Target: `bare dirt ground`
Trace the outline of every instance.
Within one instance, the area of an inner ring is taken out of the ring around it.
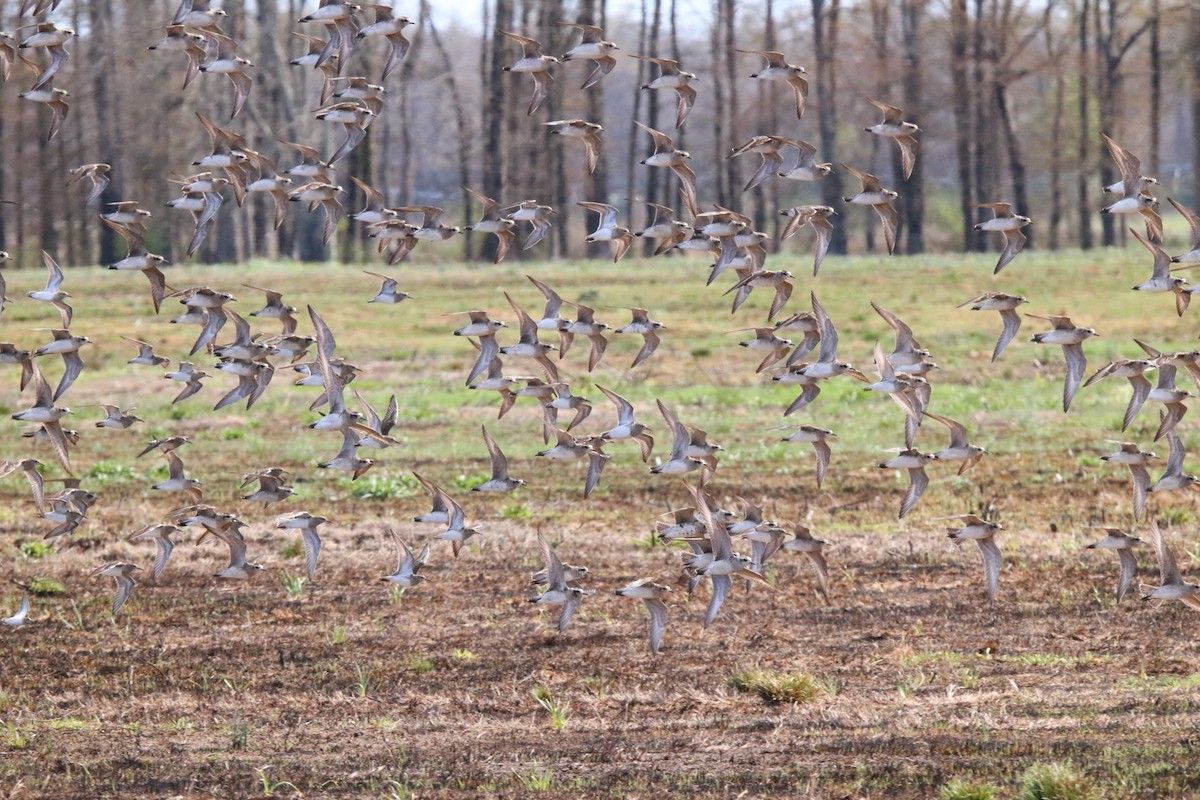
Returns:
[[[776,561],[774,589],[735,590],[717,622],[701,635],[706,588],[688,601],[673,549],[631,547],[660,508],[633,497],[613,497],[624,509],[611,525],[572,524],[561,556],[602,576],[571,627],[559,636],[529,603],[522,576],[537,567],[534,529],[555,531],[556,504],[536,505],[534,521],[493,522],[455,564],[439,550],[426,582],[395,601],[376,579],[392,566],[385,523],[416,541],[417,525],[398,521],[420,512],[421,498],[335,511],[362,520],[327,537],[323,569],[299,600],[288,600],[279,574],[300,571],[298,559],[264,553],[269,570],[247,586],[218,585],[207,576],[223,557],[218,548],[181,544],[159,587],[146,582],[116,621],[106,614],[107,597],[85,573],[97,561],[116,556],[102,545],[63,552],[50,572],[69,587],[66,595],[35,603],[36,623],[0,639],[1,775],[11,797],[243,797],[266,793],[326,796],[525,797],[540,790],[553,797],[735,796],[927,797],[952,776],[1012,786],[1028,763],[1069,760],[1115,797],[1181,796],[1200,788],[1193,612],[1179,604],[1156,608],[1134,599],[1114,607],[1115,564],[1099,553],[1081,554],[1058,537],[1032,531],[1006,536],[1001,606],[986,605],[975,549],[954,550],[937,532],[839,533],[829,553],[834,577],[830,605],[821,604],[809,566],[799,556]],[[809,703],[772,705],[726,686],[728,677],[748,667],[811,673],[822,689]],[[662,654],[649,654],[641,609],[610,591],[641,575],[658,575],[677,589]],[[561,730],[534,695],[536,690],[562,715]]]

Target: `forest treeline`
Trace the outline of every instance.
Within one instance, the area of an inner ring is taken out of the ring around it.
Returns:
[[[991,214],[971,204],[1006,201],[1035,220],[1029,243],[1043,248],[1109,246],[1122,240],[1122,221],[1097,213],[1105,202],[1100,188],[1120,178],[1101,140],[1102,131],[1142,158],[1143,173],[1159,177],[1158,195],[1194,204],[1200,151],[1200,4],[1145,0],[857,0],[714,0],[703,16],[673,0],[638,0],[638,6],[608,7],[605,0],[483,0],[478,21],[466,21],[425,0],[395,0],[396,12],[411,17],[411,50],[386,81],[379,81],[388,47],[364,39],[341,72],[383,84],[387,97],[364,142],[336,166],[347,213],[362,207],[363,195],[350,176],[381,189],[390,205],[444,206],[449,224],[467,225],[479,212],[463,186],[510,204],[532,198],[557,209],[552,233],[525,257],[584,257],[588,217],[577,201],[611,202],[635,231],[649,220],[648,200],[682,209],[670,171],[640,166],[653,148],[634,120],[674,135],[676,147],[690,152],[702,208],[717,204],[744,212],[777,242],[785,207],[820,202],[838,209],[832,252],[881,251],[878,221],[869,209],[847,209],[841,198],[858,190],[840,164],[875,173],[900,194],[898,252],[985,250],[992,246],[972,225]],[[223,29],[253,63],[254,84],[244,111],[229,121],[230,86],[222,75],[201,75],[184,90],[182,54],[151,51],[179,0],[63,0],[49,18],[77,31],[55,85],[70,92],[70,112],[57,136],[47,142],[48,110],[18,97],[34,79],[18,62],[0,89],[0,200],[0,247],[30,267],[44,248],[69,265],[108,263],[124,255],[124,244],[97,221],[98,206],[85,207],[86,188],[65,186],[70,167],[104,161],[114,168],[101,202],[131,199],[153,211],[146,246],[178,262],[194,227],[190,214],[164,206],[211,145],[195,113],[246,136],[252,147],[286,167],[295,155],[281,140],[332,150],[341,138],[340,127],[316,120],[322,81],[317,70],[288,64],[309,50],[299,33],[322,33],[297,22],[318,0],[223,0]],[[369,262],[378,258],[363,226],[343,219],[330,246],[321,244],[321,218],[297,203],[276,231],[270,197],[250,195],[242,207],[227,201],[196,258],[217,263],[281,257]],[[589,90],[580,90],[593,62],[560,63],[542,108],[526,117],[532,81],[502,68],[520,58],[521,48],[499,32],[514,31],[539,39],[546,54],[562,55],[580,39],[563,21],[600,25],[620,47],[614,72]],[[773,178],[744,193],[758,157],[727,158],[733,148],[762,133],[810,141],[835,170],[819,184]],[[916,169],[904,180],[897,149],[862,130],[880,120],[868,97],[895,104],[922,129]],[[696,76],[696,104],[683,127],[675,130],[675,92],[642,90],[658,69],[634,54],[671,58]],[[800,120],[787,85],[750,79],[763,60],[738,50],[780,50],[809,73],[809,106]],[[577,117],[604,125],[599,168],[588,173],[581,147],[540,123]],[[483,257],[488,242],[477,234],[415,251],[416,260]],[[0,29],[24,37],[19,0],[0,0]]]

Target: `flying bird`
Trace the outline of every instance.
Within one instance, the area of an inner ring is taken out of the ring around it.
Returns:
[[[739,53],[760,56],[766,60],[766,67],[750,75],[751,78],[771,81],[786,82],[793,90],[795,101],[797,118],[802,119],[809,92],[809,84],[804,77],[807,73],[803,67],[788,63],[782,52],[765,50],[744,50],[738,49]]]

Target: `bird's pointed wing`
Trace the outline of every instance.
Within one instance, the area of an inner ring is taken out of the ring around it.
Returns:
[[[1117,593],[1118,603],[1125,596],[1133,581],[1137,566],[1136,558],[1128,547],[1117,550],[1121,569]]]
[[[1063,404],[1064,412],[1068,411],[1073,398],[1078,390],[1087,367],[1087,361],[1080,344],[1062,345],[1067,368],[1064,383]]]
[[[537,535],[547,572],[547,585],[549,591],[565,591],[567,587],[564,578],[564,571],[560,560],[544,535],[539,531]]]
[[[668,617],[668,607],[660,598],[652,597],[644,600],[650,619],[649,641],[652,653],[657,654],[660,648]]]
[[[898,518],[903,518],[913,509],[927,487],[929,482],[927,474],[922,466],[922,468],[908,470],[910,483],[903,498]]]
[[[728,594],[732,584],[732,579],[726,575],[714,575],[711,577],[712,583],[712,593],[704,621],[704,628],[708,627],[715,619]]]
[[[999,313],[1003,322],[1003,329],[998,339],[992,355],[992,361],[995,362],[1001,355],[1018,332],[1021,326],[1021,319],[1015,310],[1002,310]]]
[[[977,539],[976,541],[984,561],[986,586],[989,599],[992,603],[996,601],[1001,563],[1001,553],[993,538],[989,537],[985,539]]]

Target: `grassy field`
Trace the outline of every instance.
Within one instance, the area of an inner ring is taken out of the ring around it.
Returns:
[[[1102,334],[1085,345],[1091,368],[1139,352],[1133,336],[1172,350],[1193,346],[1195,322],[1175,317],[1170,298],[1129,292],[1150,270],[1139,247],[1122,252],[1023,256],[996,278],[993,257],[830,258],[814,280],[808,258],[782,255],[770,265],[797,273],[792,310],[804,308],[813,289],[840,328],[842,357],[869,373],[874,340],[890,348],[891,332],[869,307],[872,299],[907,320],[938,363],[931,410],[962,421],[991,455],[964,477],[935,464],[929,491],[905,521],[895,519],[907,478],[875,466],[903,442],[901,411],[851,380],[832,380],[812,407],[783,420],[795,390],[772,383],[730,330],[761,324],[771,297],[760,289],[736,316],[697,259],[478,266],[407,264],[393,270],[416,299],[397,306],[367,306],[378,282],[354,268],[271,264],[172,268],[168,282],[230,290],[242,315],[259,307],[262,296],[242,283],[279,289],[293,306],[314,305],[338,336],[338,352],[365,369],[353,386],[379,408],[398,395],[402,446],[377,453],[377,466],[355,483],[314,467],[337,451],[339,436],[304,429],[315,390],[291,387],[283,369],[258,406],[209,410],[235,379],[214,371],[200,395],[171,406],[180,385],[125,362],[135,351],[120,335],[145,339],[178,359],[199,329],[168,324],[175,302],[155,318],[141,276],[85,268],[67,272],[88,368],[63,401],[81,435],[74,472],[101,496],[88,521],[71,539],[40,547],[46,529],[17,474],[0,483],[0,545],[13,580],[57,580],[63,592],[34,598],[31,624],[0,635],[0,795],[15,797],[698,797],[929,798],[957,778],[1017,795],[1029,768],[1062,762],[1095,797],[1146,798],[1200,793],[1195,613],[1179,604],[1114,603],[1116,560],[1086,548],[1099,524],[1128,525],[1131,505],[1128,472],[1099,461],[1117,437],[1149,445],[1158,419],[1150,407],[1118,437],[1129,386],[1109,380],[1080,391],[1069,416],[1060,411],[1063,365],[1059,349],[1028,342],[1044,323],[1030,319],[998,365],[989,361],[1000,318],[954,306],[990,288],[1027,295],[1029,313],[1065,313]],[[475,354],[446,313],[481,307],[514,324],[502,291],[536,314],[543,300],[524,275],[534,274],[615,327],[629,321],[622,306],[645,306],[670,329],[648,364],[627,372],[641,339],[616,338],[593,375],[579,343],[562,363],[564,379],[596,405],[583,432],[604,431],[615,418],[597,383],[625,394],[654,429],[663,459],[669,446],[653,401],[659,398],[726,448],[711,488],[730,507],[738,494],[761,502],[775,520],[807,524],[830,543],[831,598],[823,604],[803,557],[781,554],[768,566],[772,586],[734,592],[710,630],[701,632],[707,588],[688,598],[676,550],[653,543],[653,524],[664,510],[689,504],[681,482],[648,474],[632,446],[615,445],[600,488],[584,501],[582,465],[543,462],[538,407],[528,400],[497,422],[497,396],[461,386]],[[223,548],[183,539],[157,585],[146,577],[121,615],[110,615],[111,581],[87,577],[104,560],[151,564],[154,549],[124,538],[182,502],[148,488],[166,475],[161,457],[132,458],[149,438],[179,433],[194,441],[180,453],[210,502],[249,521],[250,555],[267,569],[247,584],[221,584],[209,576],[225,565]],[[457,561],[436,547],[425,583],[400,595],[376,580],[394,566],[386,526],[417,546],[439,530],[408,521],[428,504],[410,476],[414,469],[451,490],[480,530]],[[540,530],[567,562],[588,564],[595,592],[563,635],[527,601]],[[987,510],[1006,526],[999,604],[987,605],[976,548],[955,549],[934,517]],[[44,279],[40,270],[6,270],[10,297],[0,337],[26,347],[47,342],[55,311],[23,297]],[[662,654],[649,654],[643,610],[611,591],[642,575],[676,588]],[[1151,499],[1188,577],[1200,556],[1194,499],[1177,492]],[[274,530],[276,514],[304,509],[332,519],[313,584],[296,586],[304,562],[294,534]],[[485,422],[528,485],[511,496],[482,497],[466,492],[488,468],[478,425]],[[238,499],[240,473],[275,464],[293,471],[297,496],[266,511]],[[810,447],[779,442],[784,422],[817,424],[837,432],[829,480],[817,491]],[[125,432],[93,429],[101,401],[133,406],[147,422]],[[38,455],[52,479],[63,472],[11,422],[0,429],[3,456]],[[28,405],[9,366],[0,400],[5,415]],[[928,422],[917,439],[925,452],[946,446],[945,430]],[[16,608],[21,589],[0,586],[0,611]],[[1157,583],[1151,552],[1142,549],[1140,580]],[[1188,446],[1200,444],[1190,417],[1179,428]],[[753,670],[782,685],[754,692]],[[43,359],[48,378],[57,381],[60,365]]]

